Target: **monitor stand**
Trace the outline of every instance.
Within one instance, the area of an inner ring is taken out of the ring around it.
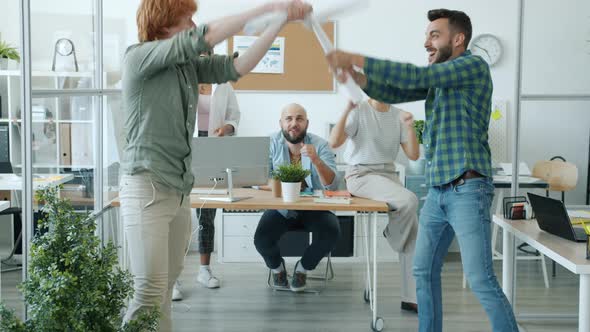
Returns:
[[[227,167],[226,171],[227,175],[228,191],[228,196],[220,197],[219,196],[215,197],[199,197],[200,200],[207,201],[212,201],[231,202],[235,202],[250,198],[252,197],[237,197],[233,196],[233,170]]]

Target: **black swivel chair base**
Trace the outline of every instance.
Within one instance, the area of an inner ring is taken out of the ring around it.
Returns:
[[[326,267],[325,271],[323,275],[319,274],[308,274],[307,280],[316,280],[323,281],[322,285],[318,288],[314,288],[306,287],[302,293],[309,293],[318,294],[322,291],[327,287],[327,281],[334,279],[334,273],[331,261],[331,254],[328,254],[326,263]],[[291,288],[285,287],[275,286],[272,282],[272,270],[269,269],[267,284],[273,291],[291,291]],[[287,274],[287,279],[290,280],[292,275]]]

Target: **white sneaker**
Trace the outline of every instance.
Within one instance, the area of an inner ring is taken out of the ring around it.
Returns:
[[[183,299],[183,295],[181,291],[181,285],[179,281],[176,281],[173,287],[172,294],[172,301],[180,301]]]
[[[210,289],[214,288],[218,288],[220,287],[220,283],[219,279],[214,276],[210,270],[206,270],[206,271],[201,270],[198,275],[197,277],[197,281],[205,287]]]

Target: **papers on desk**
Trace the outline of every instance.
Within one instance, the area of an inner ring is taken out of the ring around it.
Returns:
[[[572,210],[568,209],[567,212],[571,219],[572,218],[590,218],[590,210]]]
[[[500,173],[500,175],[512,176],[512,163],[499,163],[500,167],[501,166],[502,170]],[[530,170],[525,162],[521,162],[519,165],[519,171],[518,169],[519,176],[531,176],[532,174]]]
[[[512,176],[510,175],[496,175],[494,176],[493,177],[493,181],[496,182],[505,182],[507,183],[512,182]],[[535,177],[527,176],[519,176],[518,182],[521,183],[534,183],[540,181],[540,179]]]
[[[347,204],[347,205],[351,204],[351,198],[339,197],[321,197],[317,198],[314,198],[314,203],[318,203],[335,204]]]

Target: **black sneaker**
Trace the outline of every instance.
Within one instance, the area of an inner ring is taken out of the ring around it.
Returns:
[[[406,311],[410,311],[416,313],[418,313],[418,309],[417,304],[408,302],[401,301],[401,309]]]
[[[304,291],[306,287],[306,283],[307,275],[306,273],[297,272],[297,267],[300,263],[300,261],[298,261],[295,266],[291,283],[290,289],[294,292],[302,292]]]
[[[273,284],[274,287],[289,288],[289,284],[287,278],[287,274],[285,266],[284,259],[281,264],[282,264],[284,270],[278,273],[275,273],[271,271],[272,274]]]

